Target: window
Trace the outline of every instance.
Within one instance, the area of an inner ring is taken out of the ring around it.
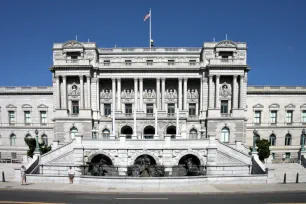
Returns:
[[[72,127],[70,131],[70,133],[71,139],[75,139],[75,137],[78,133],[78,129],[74,127]]]
[[[81,56],[81,53],[79,52],[67,52],[67,57],[70,57],[71,61],[72,62],[76,62],[79,56]]]
[[[270,134],[269,140],[270,146],[275,146],[276,144],[276,137],[273,133],[271,136]]]
[[[15,117],[15,112],[13,111],[9,111],[9,123],[12,124],[10,123],[15,123],[16,122]]]
[[[168,60],[168,65],[174,65],[175,63],[175,61],[173,60]]]
[[[125,112],[127,116],[131,116],[132,114],[132,104],[125,104]]]
[[[47,135],[43,134],[41,137],[41,139],[45,146],[48,146],[48,139]]]
[[[291,110],[287,110],[286,115],[286,123],[292,123],[293,113],[293,111]]]
[[[107,116],[111,115],[111,104],[104,104],[104,115]]]
[[[196,114],[196,104],[194,103],[190,103],[189,106],[189,116],[195,116]]]
[[[110,133],[111,132],[107,129],[105,129],[102,131],[102,135],[103,139],[109,139]]]
[[[46,124],[47,122],[47,115],[46,111],[40,111],[40,120],[41,124]]]
[[[79,114],[79,101],[72,101],[72,114]]]
[[[287,134],[285,137],[285,146],[290,146],[291,144],[291,140],[292,138],[290,134]]]
[[[306,143],[306,136],[303,137],[301,134],[300,141],[300,145],[306,145],[305,141]],[[304,137],[304,142],[303,140]]]
[[[270,123],[272,124],[276,124],[277,122],[277,111],[274,110],[270,112]]]
[[[154,110],[153,105],[151,102],[150,104],[146,104],[146,112],[148,116],[153,116],[153,108]]]
[[[255,111],[254,119],[254,123],[259,124],[261,123],[261,111]]]
[[[127,66],[131,66],[132,62],[131,60],[125,60],[125,65]]]
[[[292,158],[291,157],[291,156],[290,152],[286,152],[285,154],[285,158],[288,159]]]
[[[189,133],[189,138],[192,139],[197,139],[197,130],[195,129],[191,129]]]
[[[221,131],[221,142],[227,143],[228,141],[229,143],[229,129],[225,127],[225,129],[224,127]]]
[[[31,122],[31,115],[30,111],[25,111],[24,114],[25,119],[24,117],[24,119],[26,124],[32,123]]]
[[[227,114],[228,112],[228,101],[226,100],[221,100],[221,114]]]
[[[233,52],[228,52],[224,51],[226,52],[219,52],[219,57],[220,55],[222,59],[227,59],[231,56],[233,56]]]
[[[153,65],[153,60],[146,60],[147,65]]]
[[[306,123],[306,110],[304,110],[302,111],[302,115],[301,119],[302,123]]]
[[[14,134],[13,133],[10,137],[10,146],[16,146],[16,135]]]
[[[173,103],[169,103],[168,106],[168,115],[170,116],[174,116],[175,112],[175,104]]]
[[[97,139],[97,133],[98,132],[94,131],[92,133],[92,139]]]
[[[272,159],[275,159],[275,153],[272,153]]]
[[[196,65],[196,60],[189,60],[189,65],[193,66]]]
[[[110,64],[110,60],[104,60],[104,66],[109,66]]]

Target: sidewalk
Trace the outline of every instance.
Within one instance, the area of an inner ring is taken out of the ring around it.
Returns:
[[[113,189],[115,188],[108,189],[95,186],[76,184],[64,184],[36,183],[31,183],[28,185],[22,185],[16,182],[0,182],[0,190],[28,190],[47,191],[66,192],[101,193],[190,193],[207,194],[230,193],[257,193],[280,192],[306,192],[306,183],[298,184],[216,184],[210,185],[206,184],[198,185],[187,188],[156,189],[136,189]]]

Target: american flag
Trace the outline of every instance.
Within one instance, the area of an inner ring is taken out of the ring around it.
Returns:
[[[150,13],[146,14],[144,17],[144,21],[145,21],[150,17]]]

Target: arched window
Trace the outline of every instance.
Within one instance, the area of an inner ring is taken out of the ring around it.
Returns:
[[[197,139],[197,130],[193,128],[193,129],[190,130],[189,134],[189,138],[192,139]]]
[[[276,144],[276,136],[273,134],[271,134],[269,138],[270,147],[271,146],[275,146]]]
[[[169,126],[166,131],[167,136],[168,135],[171,135],[171,138],[174,139],[176,138],[176,126]]]
[[[16,146],[16,135],[15,134],[11,134],[10,139],[10,146]]]
[[[48,146],[48,139],[47,135],[43,134],[41,137],[41,139],[45,146]]]
[[[287,134],[285,137],[285,146],[290,146],[291,144],[291,142],[292,138],[290,134]]]
[[[228,143],[229,141],[229,139],[230,133],[228,128],[224,127],[221,131],[221,142]]]
[[[123,126],[121,129],[121,134],[126,136],[126,139],[131,139],[132,138],[133,130],[131,127],[126,125],[127,126]]]
[[[70,130],[71,139],[73,139],[71,140],[75,139],[76,134],[77,136],[78,130],[76,127],[72,127]]]
[[[102,132],[102,138],[105,139],[109,139],[110,135],[110,131],[108,129],[104,129]]]

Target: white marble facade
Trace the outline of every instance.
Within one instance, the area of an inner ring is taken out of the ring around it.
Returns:
[[[300,142],[301,132],[306,123],[306,87],[287,87],[247,86],[248,76],[250,69],[247,63],[247,48],[246,43],[225,40],[220,42],[205,42],[201,48],[98,48],[94,42],[85,42],[69,41],[65,43],[54,43],[53,48],[52,87],[0,87],[0,147],[1,155],[9,156],[11,152],[16,152],[21,155],[25,154],[26,148],[23,139],[27,136],[35,137],[34,130],[38,129],[40,138],[47,137],[48,142],[58,141],[62,144],[68,143],[74,139],[76,135],[82,135],[84,140],[116,140],[122,137],[133,140],[151,140],[150,147],[157,146],[159,141],[170,135],[173,140],[184,140],[187,149],[188,144],[194,144],[195,140],[206,140],[209,135],[215,135],[220,142],[233,146],[237,142],[251,146],[253,138],[253,129],[257,130],[260,137],[268,139],[272,133],[276,136],[276,143],[270,147],[276,158],[290,152],[290,157],[295,157],[300,148]],[[277,114],[276,122],[271,123],[271,113],[274,109]],[[289,133],[292,138],[289,145],[285,145],[285,138]],[[172,143],[171,149],[176,149],[176,143]],[[286,121],[290,114],[293,121]],[[109,151],[118,147],[110,146]],[[258,123],[258,115],[260,111],[260,118]]]

